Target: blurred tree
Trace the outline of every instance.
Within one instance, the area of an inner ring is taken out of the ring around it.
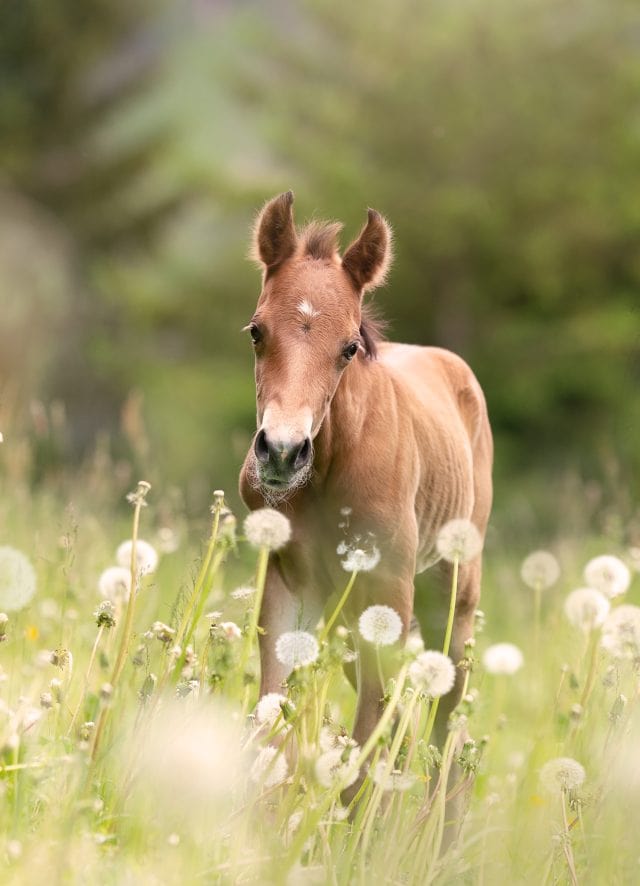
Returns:
[[[380,296],[392,317],[394,337],[449,347],[468,357],[486,388],[499,444],[498,471],[543,462],[565,463],[578,457],[591,469],[614,456],[640,470],[639,424],[640,270],[640,148],[638,111],[640,7],[629,0],[510,0],[453,2],[402,0],[371,0],[363,14],[336,0],[309,0],[302,15],[298,4],[282,3],[276,25],[258,38],[253,65],[242,77],[243,95],[264,118],[264,128],[286,163],[293,167],[305,205],[322,207],[347,220],[353,235],[368,204],[385,211],[395,228],[397,256],[388,291]]]

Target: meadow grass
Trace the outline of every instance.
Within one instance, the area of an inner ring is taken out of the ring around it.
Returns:
[[[636,823],[640,805],[640,758],[638,747],[640,633],[632,610],[615,635],[588,606],[564,612],[567,593],[585,584],[583,568],[595,554],[615,554],[633,566],[633,556],[620,537],[557,538],[551,546],[560,564],[560,576],[546,589],[546,572],[520,574],[526,538],[511,552],[494,530],[486,547],[481,621],[466,650],[467,686],[444,747],[435,748],[431,734],[435,702],[415,678],[416,637],[397,656],[398,677],[386,687],[387,715],[367,747],[354,747],[349,737],[356,700],[341,667],[357,645],[337,617],[354,583],[366,583],[367,572],[345,572],[344,587],[330,589],[339,603],[335,614],[316,630],[315,640],[283,638],[282,655],[306,656],[278,697],[268,698],[256,711],[258,606],[263,587],[267,545],[249,545],[220,493],[213,495],[208,527],[198,535],[154,489],[138,486],[130,498],[130,516],[92,483],[33,489],[7,472],[1,480],[0,545],[23,551],[36,569],[36,592],[28,604],[13,611],[12,587],[0,576],[1,667],[0,702],[1,880],[7,883],[536,883],[637,883],[640,854]],[[140,574],[146,552],[131,545],[118,582],[112,582],[110,604],[98,593],[99,578],[114,565],[118,546],[132,536],[149,542],[160,553],[158,568]],[[449,846],[447,792],[466,812],[458,840]],[[640,582],[634,568],[629,589],[604,604],[613,613],[639,600]],[[354,802],[345,808],[340,796],[367,760],[372,764]]]

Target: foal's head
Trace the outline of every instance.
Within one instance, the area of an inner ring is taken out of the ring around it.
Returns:
[[[254,443],[256,475],[259,484],[277,495],[303,484],[310,471],[313,457],[313,444],[343,373],[348,372],[350,363],[372,357],[376,349],[370,327],[362,312],[362,295],[382,282],[390,262],[390,228],[379,212],[369,209],[367,223],[341,259],[336,241],[342,225],[313,223],[298,233],[293,221],[293,195],[290,191],[268,202],[256,221],[252,252],[263,268],[263,286],[254,315],[247,327],[255,350],[258,430]]]

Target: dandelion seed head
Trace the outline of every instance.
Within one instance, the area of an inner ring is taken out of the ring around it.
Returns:
[[[640,607],[628,603],[614,608],[607,617],[602,627],[601,646],[613,657],[617,659],[626,659],[637,660],[640,656]]]
[[[390,646],[398,640],[402,632],[402,621],[395,609],[385,605],[373,605],[364,610],[359,619],[359,631],[364,639],[378,646]]]
[[[157,569],[158,563],[158,554],[155,548],[148,542],[139,538],[136,543],[136,568],[138,575],[144,575],[153,573]],[[116,561],[119,566],[125,568],[130,567],[133,544],[131,540],[126,540],[119,545],[116,551]]]
[[[371,571],[377,566],[380,561],[381,557],[379,549],[374,544],[368,551],[361,548],[348,549],[345,559],[341,561],[343,569],[349,572],[367,572]]]
[[[462,563],[472,560],[482,551],[483,539],[477,527],[468,519],[460,518],[449,521],[443,525],[437,534],[436,545],[438,553],[449,562],[457,560]]]
[[[417,655],[424,651],[424,642],[421,636],[416,633],[409,633],[405,646],[406,651],[412,655]]]
[[[250,780],[262,788],[267,788],[272,787],[281,783],[287,778],[288,772],[286,760],[282,754],[278,754],[278,750],[274,747],[268,746],[261,749],[255,759],[251,767],[249,775]]]
[[[313,635],[305,631],[292,631],[281,634],[276,641],[275,650],[276,656],[281,663],[291,668],[302,667],[313,663],[317,659],[319,652],[319,643]]]
[[[352,785],[358,777],[359,771],[357,765],[358,747],[346,748],[336,747],[326,751],[317,758],[315,768],[316,778],[320,785],[326,788],[330,788],[339,786],[343,789]]]
[[[543,788],[551,793],[576,790],[585,782],[586,774],[584,767],[575,759],[567,757],[562,757],[550,760],[540,769],[540,782]]]
[[[36,575],[34,569],[29,560],[21,551],[9,546],[0,546],[0,607],[9,612],[23,609],[31,600],[34,596],[36,591]]]
[[[115,615],[115,610],[113,602],[108,599],[104,599],[98,606],[94,614],[97,626],[100,627],[110,628],[115,626],[116,622]]]
[[[213,698],[207,700],[207,706],[189,707],[179,700],[172,700],[161,706],[146,728],[145,739],[137,748],[122,746],[122,763],[125,771],[131,767],[133,758],[137,769],[140,764],[140,778],[136,779],[133,791],[136,795],[154,799],[159,813],[175,820],[192,821],[206,810],[209,815],[223,815],[230,807],[233,795],[246,770],[246,757],[242,749],[241,728],[233,722],[229,708]]]
[[[455,666],[452,660],[440,652],[432,650],[428,650],[419,654],[409,667],[409,677],[416,688],[432,698],[437,698],[446,694],[452,689],[455,682],[456,672]]]
[[[244,532],[249,542],[255,547],[266,547],[270,550],[278,550],[288,543],[291,535],[291,524],[287,517],[272,508],[264,508],[251,512],[244,521]]]
[[[276,692],[265,694],[258,702],[255,711],[256,721],[260,724],[272,728],[278,719],[283,723],[283,705],[291,709],[295,709],[293,703],[288,700],[286,696]]]
[[[603,593],[593,588],[580,588],[571,592],[567,597],[564,604],[565,614],[571,624],[587,633],[603,624],[610,610],[610,603]]]
[[[560,567],[558,561],[554,555],[548,551],[544,550],[537,550],[528,555],[523,562],[521,568],[521,576],[524,583],[529,587],[534,590],[538,589],[545,590],[551,587],[558,581],[560,574]]]
[[[482,661],[486,671],[489,673],[497,675],[511,675],[515,673],[522,667],[524,660],[521,650],[515,645],[510,643],[505,642],[492,645],[486,649],[482,657]]]
[[[391,791],[403,792],[409,790],[415,784],[416,780],[415,776],[408,772],[404,774],[401,770],[395,769],[387,773],[386,771],[387,765],[385,761],[379,761],[374,768],[371,775],[373,782],[386,792]]]
[[[251,598],[255,593],[256,588],[249,586],[240,586],[232,591],[230,596],[234,599],[239,600],[245,600]]]
[[[223,621],[219,626],[228,640],[234,640],[242,638],[242,631],[236,623],[232,621]]]
[[[613,598],[625,593],[631,583],[631,574],[629,569],[619,558],[609,555],[603,555],[592,559],[587,564],[584,571],[584,576],[588,586],[597,589],[609,598]]]

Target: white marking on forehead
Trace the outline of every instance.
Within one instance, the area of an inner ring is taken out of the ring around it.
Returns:
[[[319,316],[320,312],[315,309],[311,303],[307,300],[303,300],[297,307],[298,312],[306,319],[312,319]]]

